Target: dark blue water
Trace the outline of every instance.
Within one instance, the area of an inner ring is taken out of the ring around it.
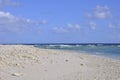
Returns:
[[[35,45],[35,47],[38,47],[48,49],[54,49],[65,50],[74,51],[81,52],[85,52],[89,54],[98,55],[112,58],[116,59],[120,59],[120,45]]]

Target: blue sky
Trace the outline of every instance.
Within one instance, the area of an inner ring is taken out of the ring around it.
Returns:
[[[120,4],[119,6],[120,0],[69,0],[0,0],[0,43],[120,43]]]

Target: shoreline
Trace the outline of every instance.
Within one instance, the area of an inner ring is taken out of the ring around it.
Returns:
[[[0,45],[0,80],[120,80],[120,60],[116,60],[109,58],[93,55],[86,54],[74,52],[58,50],[46,49],[37,48],[33,46],[25,45]]]
[[[120,60],[120,58],[116,57],[117,56],[113,57],[114,56],[101,55],[101,53],[95,53],[94,51],[94,55],[92,52],[81,51],[69,50],[57,49],[49,49],[41,48],[33,46],[33,47],[41,49],[48,50],[61,51],[72,53],[79,54],[77,55],[82,54],[93,56],[94,56],[102,58],[106,58],[114,60]]]
[[[66,45],[62,44],[64,45],[42,45],[44,46],[40,45],[36,45],[34,46],[34,45],[32,46],[40,48],[45,49],[59,50],[62,51],[60,50],[67,51],[80,53],[84,53],[90,55],[88,54],[95,55],[105,57],[111,58],[114,59],[120,60],[120,53],[119,55],[120,51],[118,45],[113,45],[115,46],[111,45],[107,46],[109,45],[96,45],[98,44],[94,45],[96,44],[92,45],[86,45],[88,44],[84,45],[79,46],[81,45],[78,46],[80,47],[77,46],[76,48],[76,45]],[[82,46],[84,47],[81,47]]]

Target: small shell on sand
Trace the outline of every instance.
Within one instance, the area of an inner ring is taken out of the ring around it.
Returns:
[[[14,76],[18,76],[17,77],[24,75],[21,73],[14,73],[10,75]]]

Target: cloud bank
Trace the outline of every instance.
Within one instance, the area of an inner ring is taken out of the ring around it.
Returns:
[[[11,7],[15,7],[21,5],[17,2],[14,2],[10,0],[0,0],[0,8]]]
[[[81,30],[81,26],[78,24],[69,24],[71,23],[68,24],[63,27],[54,27],[53,30],[54,32],[59,33],[66,33],[73,32],[77,32]]]
[[[110,8],[107,6],[103,6],[97,5],[92,11],[87,13],[86,16],[86,17],[90,18],[101,19],[112,18],[112,14]]]
[[[37,30],[37,27],[35,26],[38,26],[42,24],[47,24],[47,21],[43,20],[44,21],[38,21],[40,22],[29,19],[17,17],[8,12],[6,12],[0,11],[0,32],[4,33],[7,32],[20,32],[29,31],[35,29]]]

